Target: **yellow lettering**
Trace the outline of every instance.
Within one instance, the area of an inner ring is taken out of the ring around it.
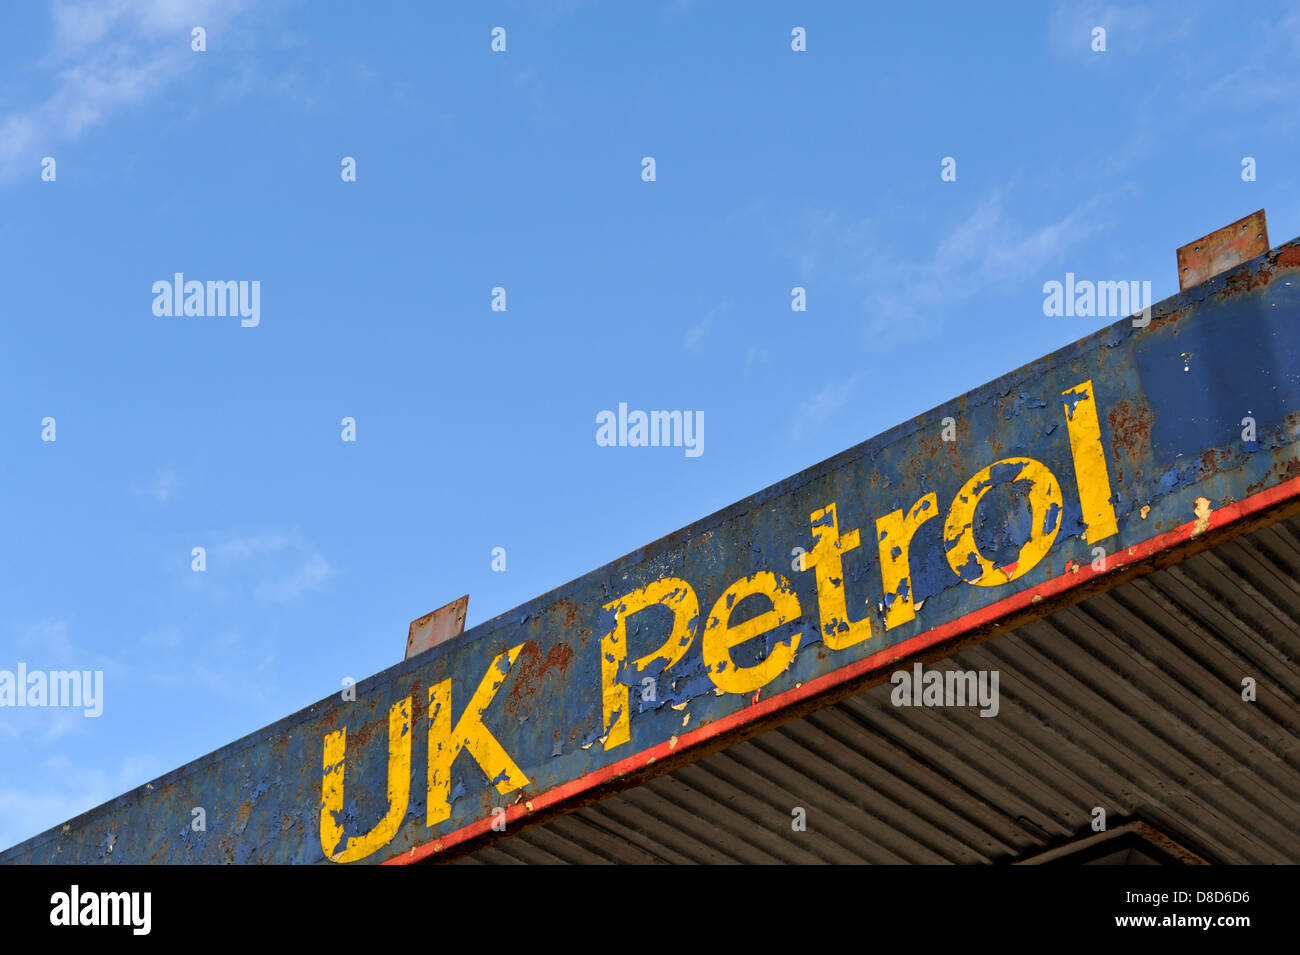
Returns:
[[[693,638],[695,622],[699,615],[698,598],[689,583],[680,578],[666,577],[604,605],[604,609],[615,613],[614,628],[601,639],[601,664],[604,725],[607,731],[605,750],[630,741],[630,727],[628,687],[618,679],[624,668],[627,652],[627,617],[639,611],[660,603],[673,612],[673,622],[669,636],[659,649],[635,661],[632,665],[639,671],[660,657],[665,661],[663,669],[671,667],[682,658]]]
[[[901,509],[876,520],[883,590],[887,599],[892,594],[893,598],[886,608],[885,625],[887,630],[913,620],[915,616],[913,601],[914,588],[910,579],[910,544],[920,525],[938,514],[937,497],[933,492],[918,500],[906,517]]]
[[[1111,491],[1103,449],[1092,380],[1088,380],[1061,394],[1074,397],[1073,402],[1066,401],[1067,426],[1083,518],[1087,528],[1086,539],[1090,544],[1118,534],[1117,520],[1111,500]]]
[[[335,851],[344,835],[340,821],[343,812],[344,778],[346,755],[346,727],[325,736],[323,752],[322,805],[320,817],[320,835],[322,851],[334,862],[345,863],[368,856],[390,841],[396,833],[406,813],[409,799],[411,750],[410,714],[411,696],[391,706],[389,714],[387,790],[389,807],[386,816],[366,835],[349,837],[343,851]]]
[[[751,667],[737,667],[730,654],[731,648],[770,631],[802,615],[798,599],[785,578],[763,570],[733,583],[714,604],[704,630],[702,650],[706,668],[713,682],[722,690],[733,693],[749,693],[768,683],[789,666],[799,643],[799,634],[793,635],[788,643],[778,643],[766,659]],[[765,595],[773,605],[771,609],[732,627],[729,622],[732,611],[744,598],[755,594]]]
[[[529,780],[483,723],[481,717],[525,644],[520,644],[495,657],[454,727],[451,722],[452,680],[445,680],[429,688],[429,712],[430,730],[427,778],[427,825],[432,826],[450,817],[451,768],[462,749],[475,759],[499,792],[504,795],[529,784]]]
[[[836,504],[832,503],[810,514],[814,544],[812,550],[800,555],[800,570],[815,572],[821,630],[824,642],[831,650],[840,650],[872,637],[873,621],[869,614],[858,621],[848,621],[842,555],[860,546],[860,534],[856,529],[841,535],[838,527]]]
[[[997,586],[1021,577],[1034,567],[1049,551],[1060,528],[1062,499],[1058,481],[1045,464],[1030,458],[1009,458],[994,463],[974,475],[957,493],[947,517],[944,536],[947,559],[955,573],[969,583],[979,586]],[[973,533],[974,514],[979,501],[993,484],[991,475],[994,468],[1017,468],[1012,481],[1030,481],[1031,528],[1029,540],[1023,546],[1016,560],[998,569],[978,552]],[[979,571],[978,577],[962,571],[968,568]],[[1047,526],[1049,514],[1055,517],[1049,532]]]

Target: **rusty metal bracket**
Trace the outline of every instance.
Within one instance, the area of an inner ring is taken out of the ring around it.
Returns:
[[[1269,248],[1265,211],[1261,209],[1249,215],[1181,247],[1176,250],[1180,291],[1201,283],[1214,276],[1266,252]]]
[[[467,594],[411,622],[408,637],[404,659],[408,659],[463,633],[469,596]]]

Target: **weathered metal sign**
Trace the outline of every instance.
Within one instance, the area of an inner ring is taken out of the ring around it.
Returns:
[[[1119,322],[356,685],[355,701],[331,697],[2,854],[6,862],[408,862],[464,850],[881,679],[902,660],[932,655],[1053,608],[1227,532],[1293,509],[1300,500],[1300,243],[1295,242],[1157,305],[1147,325]],[[205,832],[190,825],[197,807],[207,815]]]

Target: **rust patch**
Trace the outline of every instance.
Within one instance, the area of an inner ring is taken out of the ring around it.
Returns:
[[[1231,453],[1225,450],[1217,449],[1209,449],[1202,456],[1203,471],[1207,477],[1217,474],[1232,457]]]
[[[968,417],[964,415],[957,419],[958,442],[951,442],[949,450],[955,455],[957,443],[961,443],[964,445],[971,439],[971,426]],[[963,408],[965,403],[963,400]]]
[[[535,695],[536,691],[535,679],[538,666],[539,647],[535,641],[529,640],[524,643],[512,671],[517,670],[520,677],[513,681],[505,703],[506,712],[513,717],[518,718],[519,708],[524,702],[526,698]]]
[[[564,623],[566,627],[571,629],[576,626],[578,614],[578,607],[575,602],[567,598],[563,598],[559,603],[564,606]]]
[[[251,812],[251,802],[246,800],[238,806],[236,817],[236,827],[237,831],[242,831],[246,824]]]
[[[1280,461],[1273,465],[1258,482],[1248,485],[1246,490],[1248,495],[1252,495],[1265,487],[1300,476],[1300,458],[1293,457],[1285,461]]]
[[[1141,459],[1149,455],[1151,443],[1150,435],[1153,418],[1152,413],[1145,403],[1136,404],[1123,400],[1116,403],[1108,415],[1114,448],[1116,452],[1129,459]]]
[[[367,719],[354,733],[350,734],[353,738],[348,741],[349,745],[361,748],[367,747],[371,739],[379,724],[375,720]],[[383,725],[384,733],[386,738],[388,728],[387,721],[385,718]]]
[[[1253,273],[1248,270],[1230,277],[1225,283],[1223,288],[1214,296],[1220,301],[1242,295],[1261,287],[1268,285],[1272,279],[1272,273],[1266,268],[1261,267],[1258,271]]]
[[[567,643],[556,643],[548,652],[541,662],[538,668],[538,675],[547,675],[551,670],[558,671],[555,676],[561,680],[565,679],[568,668],[574,657],[574,650]]]
[[[1300,266],[1300,245],[1292,245],[1279,250],[1275,260],[1276,265],[1284,267],[1293,267]]]

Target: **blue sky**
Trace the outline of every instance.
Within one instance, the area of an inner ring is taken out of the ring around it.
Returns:
[[[471,627],[1112,321],[1043,316],[1043,283],[1065,277],[1151,281],[1157,301],[1177,290],[1174,248],[1264,206],[1274,246],[1300,233],[1296,163],[1300,12],[1191,3],[1100,5],[645,2],[380,3],[174,0],[5,4],[0,44],[0,239],[5,315],[0,327],[0,532],[0,668],[103,670],[103,712],[0,708],[0,848],[22,840],[401,660],[408,621],[468,591]],[[596,445],[596,414],[618,407],[703,411],[705,452]],[[179,272],[191,279],[259,281],[261,321],[154,315],[152,284]],[[807,288],[807,312],[791,311],[792,287]],[[940,181],[944,156],[957,159],[957,181]],[[342,157],[356,158],[357,182],[341,180]],[[194,546],[206,547],[207,571],[191,571]],[[191,50],[192,27],[206,29],[206,52]],[[793,27],[806,28],[807,51],[791,50]],[[356,419],[356,442],[341,441],[342,418]],[[656,181],[642,181],[642,157],[656,158]],[[506,571],[492,571],[492,547],[506,548]],[[495,26],[506,28],[506,52],[490,49]],[[506,311],[489,308],[495,286],[506,288]],[[1092,50],[1093,27],[1107,29],[1105,53]],[[41,441],[43,418],[56,419],[56,441]],[[1241,180],[1245,156],[1256,159],[1257,181]],[[41,180],[45,156],[56,159],[56,180]]]

